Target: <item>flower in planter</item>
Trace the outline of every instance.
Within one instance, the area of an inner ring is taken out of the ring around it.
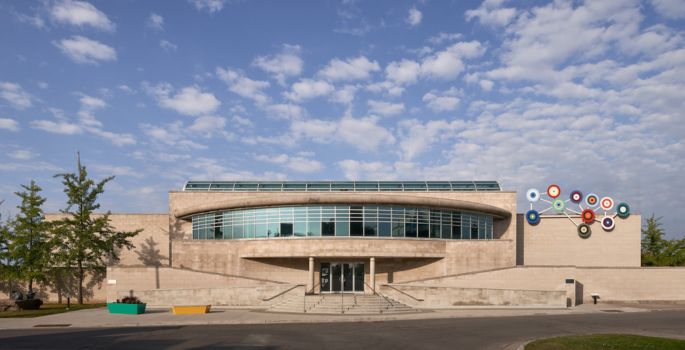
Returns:
[[[128,296],[121,299],[122,300],[117,299],[116,303],[131,304],[144,304],[140,299],[134,296]]]

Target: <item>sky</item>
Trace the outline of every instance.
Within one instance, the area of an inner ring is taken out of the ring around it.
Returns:
[[[115,212],[165,212],[168,207],[167,193],[195,180],[499,180],[504,189],[518,191],[519,212],[526,210],[525,191],[532,186],[543,191],[554,182],[562,187],[562,196],[575,189],[629,203],[633,212],[661,217],[670,238],[685,235],[685,206],[682,186],[685,156],[685,0],[524,1],[294,1],[220,0],[132,1],[12,0],[0,2],[0,199],[4,216],[14,213],[18,187],[36,179],[47,199],[46,212],[65,208],[61,184],[52,175],[75,170],[77,150],[93,178],[115,175],[102,198],[103,209]]]

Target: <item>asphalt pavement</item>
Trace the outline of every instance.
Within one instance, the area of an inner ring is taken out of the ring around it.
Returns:
[[[368,322],[271,324],[233,324],[183,325],[159,327],[85,328],[49,328],[13,329],[0,331],[0,349],[7,349],[517,349],[527,342],[539,338],[573,334],[624,333],[685,339],[685,310],[674,309],[639,312],[620,312],[616,310],[583,314],[453,318]]]

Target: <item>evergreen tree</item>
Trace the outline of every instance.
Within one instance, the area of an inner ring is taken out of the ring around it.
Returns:
[[[33,292],[33,286],[35,281],[45,282],[50,264],[49,225],[46,221],[42,207],[46,200],[38,194],[42,189],[32,180],[28,186],[22,184],[23,192],[14,193],[21,198],[21,204],[17,207],[20,211],[11,222],[12,232],[8,244],[9,258],[16,263],[18,277],[27,282],[29,294]]]
[[[663,237],[664,233],[660,221],[661,218],[656,218],[653,213],[646,221],[646,226],[642,230],[642,266],[660,266],[664,263],[662,253],[666,245],[666,242]]]
[[[660,219],[653,215],[646,221],[646,227],[642,229],[642,266],[685,266],[685,238],[668,240],[664,238],[664,232],[661,226]]]
[[[9,230],[6,224],[2,219],[2,215],[0,212],[0,280],[8,280],[8,294],[10,291],[9,281],[11,278],[9,266],[10,262],[9,257],[8,242],[9,244]],[[4,202],[0,201],[0,205]]]
[[[102,272],[110,261],[119,261],[118,251],[123,248],[130,249],[134,247],[129,240],[142,230],[131,232],[116,232],[110,224],[109,212],[100,215],[94,212],[101,207],[97,200],[98,196],[104,192],[105,185],[115,177],[108,177],[97,183],[88,177],[86,167],[81,164],[79,156],[77,164],[77,172],[60,174],[54,176],[62,179],[67,200],[67,208],[60,211],[66,216],[57,222],[54,232],[55,250],[56,256],[63,265],[69,267],[75,267],[78,280],[78,303],[83,304],[84,280],[87,273]]]

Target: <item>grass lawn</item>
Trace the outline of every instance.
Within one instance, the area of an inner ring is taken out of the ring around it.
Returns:
[[[66,304],[42,304],[39,310],[28,310],[10,311],[0,312],[0,318],[12,318],[33,317],[37,317],[54,314],[62,313],[72,311],[104,307],[107,305],[103,303],[98,303],[96,304],[85,304],[81,305],[75,304],[71,304],[70,310],[66,310]]]
[[[605,334],[599,334],[595,335],[571,336],[543,339],[534,341],[525,346],[525,350],[563,350],[578,349],[582,350],[603,349],[617,349],[626,350],[641,349],[658,350],[685,349],[685,340],[651,337],[632,335],[625,335],[615,334],[611,335]]]

